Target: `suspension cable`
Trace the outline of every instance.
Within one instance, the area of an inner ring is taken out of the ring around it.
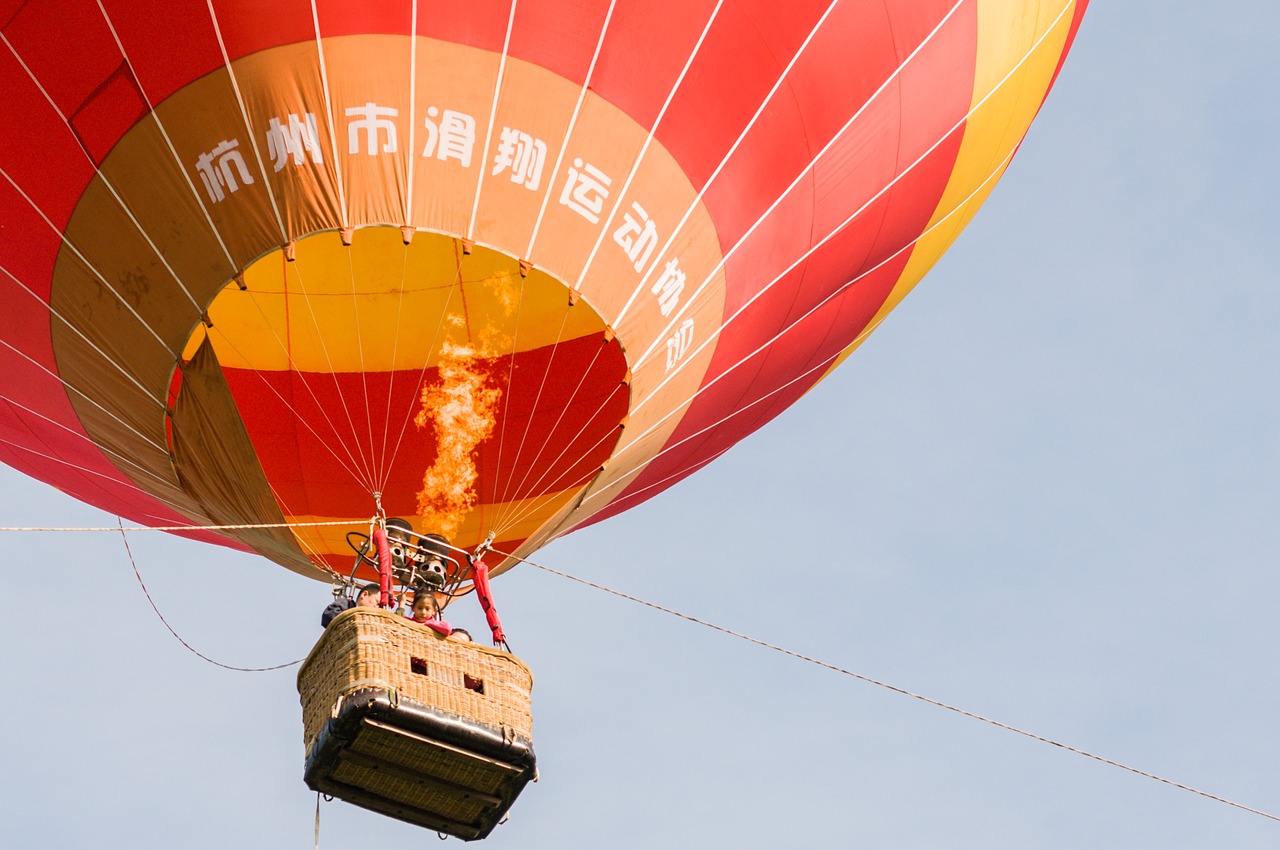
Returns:
[[[345,520],[327,521],[267,523],[254,523],[217,525],[125,526],[123,531],[152,531],[175,532],[208,531],[287,528],[343,526],[359,526],[360,522]],[[120,526],[87,527],[0,527],[0,532],[115,532],[122,530]]]
[[[495,553],[557,576],[676,617],[692,623],[782,654],[928,704],[1052,746],[1178,789],[1275,821],[1280,821],[1280,817],[1108,758],[943,702],[873,678],[695,617],[509,553],[500,552],[495,549]]]
[[[126,535],[126,529],[121,522],[117,529],[121,535],[127,555],[136,578],[150,606],[160,621],[174,638],[189,651],[201,659],[220,668],[237,672],[267,672],[291,667],[301,663],[305,659],[298,659],[287,663],[264,667],[242,667],[225,664],[209,657],[194,648],[174,630],[161,613],[150,594],[140,574]]]
[[[1280,816],[1243,804],[1094,753],[944,702],[728,628],[568,573],[514,554],[491,548],[496,555],[508,558],[545,572],[664,613],[723,634],[863,682],[1075,754],[1098,762],[1279,823]],[[349,525],[349,522],[314,522],[316,523],[252,524],[221,526],[126,527],[121,523],[116,527],[65,528],[43,527],[9,528],[0,527],[0,531],[119,531],[134,574],[152,609],[165,627],[181,645],[204,661],[224,669],[239,672],[264,672],[282,669],[302,663],[303,659],[266,667],[240,667],[222,663],[201,653],[184,640],[165,619],[152,598],[140,574],[126,535],[126,531],[183,530],[204,530],[306,526]]]

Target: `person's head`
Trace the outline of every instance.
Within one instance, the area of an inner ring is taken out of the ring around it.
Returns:
[[[415,590],[412,609],[413,619],[418,620],[436,619],[439,615],[439,605],[435,596],[428,588],[420,587]]]
[[[380,599],[380,585],[371,583],[363,586],[357,591],[355,603],[356,607],[379,607]]]
[[[465,642],[472,642],[473,640],[469,632],[461,628],[453,628],[450,637],[455,640]]]

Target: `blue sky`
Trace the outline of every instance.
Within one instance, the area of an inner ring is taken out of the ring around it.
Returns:
[[[1280,592],[1280,453],[1277,120],[1276,6],[1177,3],[1094,4],[1056,88],[1002,183],[949,255],[847,364],[792,409],[693,479],[625,515],[551,545],[537,557],[548,565],[1245,804],[1280,814],[1280,693],[1272,670]],[[1280,825],[779,655],[527,567],[500,577],[494,589],[513,646],[535,671],[535,729],[542,774],[487,844],[493,848],[813,847],[968,848],[1275,847]],[[315,799],[301,781],[301,722],[292,673],[226,673],[190,655],[162,629],[133,577],[118,534],[2,534],[12,610],[0,623],[5,675],[0,813],[9,847],[311,847]],[[232,664],[259,667],[303,657],[314,640],[328,591],[260,560],[151,533],[130,535],[138,566],[165,616],[199,650]],[[0,469],[4,525],[107,525],[114,521],[8,469]],[[322,805],[321,847],[436,841],[432,834],[335,802]],[[462,601],[449,614],[477,632],[481,615]]]

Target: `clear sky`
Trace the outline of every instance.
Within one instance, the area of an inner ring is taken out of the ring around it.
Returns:
[[[1272,3],[1098,2],[1089,11],[1060,81],[1003,181],[950,254],[846,365],[784,415],[694,478],[624,516],[555,543],[537,556],[544,563],[835,664],[1280,815],[1280,694],[1272,661],[1280,636],[1280,453],[1277,116],[1279,7]],[[486,845],[495,849],[708,847],[1043,848],[1270,848],[1280,845],[1280,825],[739,641],[531,568],[516,568],[493,586],[513,647],[535,670],[535,738],[542,773]],[[0,534],[11,610],[0,622],[4,685],[0,706],[0,816],[6,848],[311,848],[316,797],[303,785],[301,725],[293,672],[227,673],[192,656],[163,630],[134,579],[118,534]],[[303,657],[316,637],[328,590],[258,559],[150,532],[129,538],[156,603],[189,643],[226,663],[260,667]],[[79,526],[115,521],[0,467],[2,525]],[[321,848],[434,845],[435,835],[337,802],[322,804]],[[480,612],[465,599],[449,615],[479,634]]]

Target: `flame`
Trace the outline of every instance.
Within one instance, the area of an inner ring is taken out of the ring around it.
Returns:
[[[425,519],[423,526],[452,539],[478,500],[475,486],[478,476],[474,454],[477,447],[493,433],[502,392],[484,360],[510,350],[513,343],[508,334],[488,324],[468,337],[468,322],[461,316],[454,315],[447,318],[446,340],[442,344],[436,379],[423,386],[415,423],[419,428],[432,427],[436,438],[437,452],[435,462],[424,473],[422,490],[418,494],[418,512]],[[493,288],[507,317],[512,313],[519,299],[509,274],[501,273],[481,282]]]

